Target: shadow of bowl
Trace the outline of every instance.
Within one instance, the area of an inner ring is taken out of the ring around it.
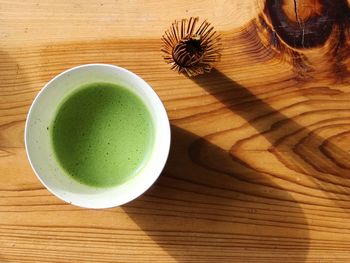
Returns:
[[[168,162],[163,173],[155,185],[140,198],[124,206],[123,209],[136,224],[177,262],[213,262],[219,260],[226,262],[304,262],[308,252],[308,226],[302,210],[298,203],[294,200],[290,193],[269,180],[265,175],[257,172],[232,154],[196,135],[177,127],[172,126],[172,146]],[[151,258],[158,258],[155,251]]]

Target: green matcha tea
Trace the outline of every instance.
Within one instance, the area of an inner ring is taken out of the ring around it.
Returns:
[[[109,83],[92,83],[81,87],[67,96],[58,109],[55,117],[48,129],[50,133],[54,151],[57,160],[66,173],[81,183],[96,187],[110,187],[123,183],[137,174],[148,159],[153,145],[154,128],[150,113],[140,98],[126,88]]]

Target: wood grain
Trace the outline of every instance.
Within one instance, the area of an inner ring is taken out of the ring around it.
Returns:
[[[158,1],[1,1],[0,58],[0,262],[276,262],[350,262],[350,168],[349,1],[294,0],[272,1],[172,1],[162,4]],[[31,102],[46,82],[61,71],[80,64],[93,62],[111,63],[130,69],[150,83],[164,102],[172,124],[172,148],[165,170],[153,187],[138,199],[121,207],[104,210],[81,209],[64,203],[53,196],[38,182],[26,158],[23,140],[24,122]],[[190,79],[170,71],[162,59],[160,49],[160,37],[173,20],[191,16],[207,18],[222,35],[222,60],[211,74]]]

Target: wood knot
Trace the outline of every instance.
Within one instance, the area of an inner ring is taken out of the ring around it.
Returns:
[[[273,29],[283,41],[291,47],[297,49],[313,48],[314,47],[323,46],[331,35],[332,31],[336,28],[343,32],[347,30],[343,29],[349,27],[349,6],[346,0],[339,0],[335,1],[329,0],[306,0],[302,1],[296,0],[266,0],[264,10],[263,12],[267,20],[271,24]]]

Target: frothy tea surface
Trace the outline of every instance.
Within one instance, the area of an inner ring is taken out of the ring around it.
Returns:
[[[132,92],[125,88],[111,83],[93,83],[82,86],[68,95],[58,109],[55,117],[49,128],[52,143],[57,160],[67,174],[82,183],[96,187],[109,187],[121,184],[137,174],[149,157],[154,139],[154,129],[151,115],[142,100]]]

